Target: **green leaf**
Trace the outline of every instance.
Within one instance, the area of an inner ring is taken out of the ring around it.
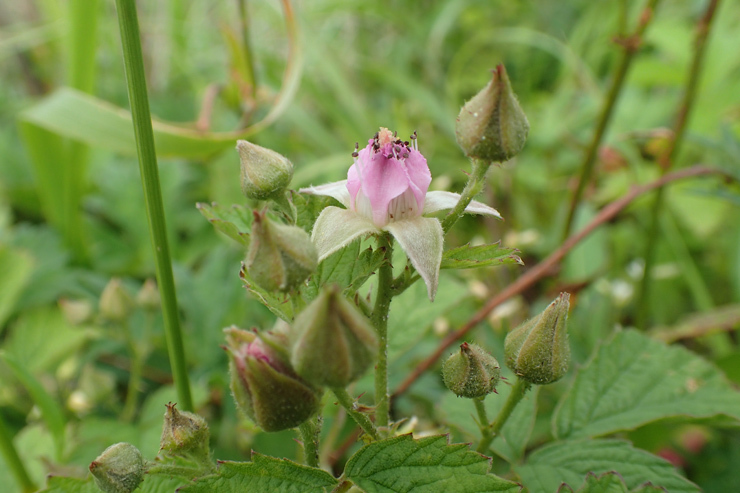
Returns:
[[[450,276],[443,276],[438,288],[436,299],[433,303],[428,300],[426,286],[421,282],[416,282],[395,299],[394,304],[390,311],[388,331],[389,339],[389,361],[393,361],[421,340],[436,319],[446,313],[461,302],[466,297],[466,287],[456,279]]]
[[[590,361],[579,370],[572,386],[559,402],[553,417],[554,434],[559,438],[568,438],[605,435],[623,430],[630,430],[651,422],[666,418],[678,418],[685,421],[697,418],[717,417],[716,421],[740,420],[740,393],[733,389],[722,373],[713,365],[682,347],[668,346],[633,330],[619,332],[611,341],[598,349]]]
[[[468,444],[449,444],[448,435],[431,436],[415,440],[410,434],[391,438],[366,445],[351,457],[346,465],[344,475],[367,493],[394,492],[413,493],[450,491],[455,493],[480,492],[517,492],[521,489],[518,484],[508,481],[489,473],[490,459],[470,450]]]
[[[443,256],[440,269],[463,269],[510,264],[515,264],[524,265],[520,257],[515,254],[519,252],[518,249],[501,247],[500,242],[496,242],[498,243],[474,246],[466,245],[446,251]]]
[[[631,490],[629,490],[623,479],[617,472],[612,471],[599,475],[588,473],[585,481],[575,493],[647,493],[652,492],[659,493],[665,493],[664,488],[653,486],[650,482]],[[565,484],[559,488],[558,493],[573,492],[573,490],[569,485]]]
[[[84,479],[68,477],[52,476],[48,478],[47,487],[38,493],[101,493],[101,491],[94,482],[91,475]],[[170,493],[174,491],[179,487],[187,484],[188,480],[181,477],[159,474],[147,474],[144,480],[136,490],[136,493]]]
[[[22,251],[13,249],[6,246],[0,246],[0,334],[2,333],[6,321],[13,312],[14,308],[30,278],[33,268],[33,258],[28,254]]]
[[[588,473],[584,483],[575,493],[628,493],[629,491],[623,480],[619,474],[615,472],[608,472],[598,476],[592,473]],[[568,485],[562,485],[557,493],[565,493],[566,490],[573,492],[573,489]]]
[[[670,463],[652,454],[635,448],[627,442],[619,440],[595,439],[597,440],[576,440],[553,443],[537,450],[530,455],[526,464],[515,468],[523,483],[530,493],[550,493],[557,490],[561,484],[580,485],[588,473],[598,474],[615,471],[621,475],[627,488],[637,488],[647,482],[663,487],[672,493],[691,493],[700,491],[698,487],[680,475]]]
[[[44,307],[25,311],[11,328],[8,338],[5,342],[4,350],[18,361],[22,361],[26,369],[34,374],[53,368],[83,345],[89,337],[85,330],[70,325],[57,307]]]
[[[250,293],[253,295],[275,315],[290,323],[293,317],[293,311],[287,294],[281,294],[277,295],[265,290],[259,286],[252,280],[247,271],[245,264],[243,263],[239,274],[242,282]]]
[[[214,202],[213,204],[197,203],[196,207],[200,212],[214,227],[217,230],[245,246],[249,246],[249,236],[253,219],[252,210],[244,206],[238,205],[233,205],[229,207],[222,206]]]
[[[217,474],[197,479],[192,483],[176,490],[185,493],[210,493],[216,491],[220,493],[262,492],[283,493],[328,492],[339,482],[328,473],[322,470],[301,465],[286,459],[277,459],[259,454],[253,453],[251,462],[234,462],[226,461],[220,462]]]
[[[309,281],[307,293],[310,299],[316,296],[322,286],[329,284],[336,284],[346,289],[347,293],[351,295],[379,268],[383,261],[383,251],[368,248],[361,250],[363,243],[359,240],[332,254],[320,263]]]
[[[34,376],[21,364],[14,358],[4,352],[0,351],[0,357],[10,368],[15,376],[23,385],[41,411],[44,420],[54,440],[55,450],[57,460],[61,459],[64,451],[65,420],[63,409]]]
[[[499,435],[492,444],[493,451],[510,463],[518,462],[523,458],[526,447],[535,423],[539,386],[533,386],[514,410]],[[438,407],[439,412],[438,417],[452,429],[461,433],[462,439],[468,442],[476,443],[480,441],[481,435],[473,402],[469,399],[457,397],[451,392],[447,392]],[[497,388],[498,394],[491,394],[487,396],[484,402],[489,419],[493,419],[504,405],[512,388],[510,384],[502,382]],[[515,377],[507,368],[502,368],[503,374],[512,383]]]

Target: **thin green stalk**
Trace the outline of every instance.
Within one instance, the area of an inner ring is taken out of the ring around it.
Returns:
[[[690,113],[695,102],[707,41],[719,0],[711,0],[704,14],[697,25],[694,54],[690,68],[683,98],[679,108],[672,138],[670,139],[668,148],[659,158],[660,167],[663,175],[669,171],[673,164],[683,141],[684,136]],[[651,214],[644,260],[643,276],[640,287],[636,312],[636,326],[641,329],[647,329],[649,319],[651,276],[655,258],[657,241],[659,236],[660,218],[664,200],[664,190],[661,188],[657,191]]]
[[[651,20],[660,0],[648,0],[634,33],[620,43],[623,48],[622,55],[618,63],[617,69],[600,114],[596,128],[583,158],[578,185],[571,199],[569,210],[562,236],[563,242],[569,235],[576,212],[586,186],[590,181],[599,148],[612,116],[624,84],[625,79],[635,54],[638,50],[643,36]]]
[[[135,0],[116,0],[122,43],[124,62],[133,121],[149,228],[155,257],[156,273],[160,293],[169,358],[180,406],[185,410],[192,411],[193,407],[181,330],[179,322],[176,293],[166,232],[166,225],[157,164],[144,70]]]
[[[477,451],[481,454],[491,442],[492,438],[490,424],[485,407],[485,396],[472,399],[477,411],[482,438]]]
[[[530,389],[531,384],[519,378],[518,377],[516,382],[512,388],[510,393],[503,407],[499,412],[495,419],[490,425],[489,433],[483,437],[477,449],[478,452],[483,453],[487,452],[492,442],[498,435],[513,411],[520,402],[526,393]]]
[[[371,320],[378,333],[379,345],[377,364],[375,368],[375,417],[376,425],[386,433],[389,422],[390,399],[388,388],[388,365],[387,356],[388,344],[387,327],[389,310],[392,297],[392,284],[393,280],[392,265],[392,241],[389,233],[384,233],[378,237],[378,248],[384,249],[384,262],[378,270],[378,286],[376,298]]]
[[[38,489],[30,477],[16,449],[9,431],[1,414],[0,416],[0,450],[7,466],[24,493],[31,493]]]
[[[310,467],[318,468],[319,466],[318,444],[319,432],[319,428],[314,417],[302,423],[299,427],[298,426],[303,445],[304,453],[304,462]]]
[[[362,430],[374,440],[379,440],[380,438],[377,430],[367,415],[356,410],[356,408],[354,400],[346,390],[341,388],[336,388],[331,390],[335,395],[340,405],[346,409],[348,415],[362,428]]]
[[[458,202],[442,221],[442,228],[446,234],[449,230],[463,214],[465,209],[473,199],[482,189],[485,182],[485,177],[491,163],[476,159],[472,159],[472,171],[464,189]]]
[[[244,51],[245,63],[245,67],[247,72],[250,94],[253,101],[255,99],[257,90],[257,83],[254,65],[254,58],[250,40],[249,29],[249,17],[248,13],[247,0],[237,0],[239,11],[240,28],[242,37],[242,46]]]

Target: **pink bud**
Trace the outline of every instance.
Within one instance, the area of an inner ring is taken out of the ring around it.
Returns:
[[[431,175],[426,160],[417,148],[415,135],[411,137],[411,142],[398,139],[386,128],[381,128],[365,148],[354,153],[354,163],[348,171],[347,189],[350,195],[350,209],[371,220],[377,227],[382,227],[391,222],[418,217],[422,214],[426,195],[431,179]]]

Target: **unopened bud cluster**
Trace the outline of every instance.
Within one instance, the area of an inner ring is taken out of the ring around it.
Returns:
[[[105,493],[129,493],[135,490],[142,482],[146,473],[146,463],[140,451],[131,444],[122,442],[110,446],[88,466],[98,488]]]
[[[264,200],[274,198],[283,193],[290,182],[293,174],[293,165],[288,159],[276,152],[240,139],[237,144],[241,167],[241,185],[244,195],[251,199]]]

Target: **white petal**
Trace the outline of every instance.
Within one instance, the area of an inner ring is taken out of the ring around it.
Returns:
[[[423,214],[427,214],[443,210],[453,209],[460,199],[460,195],[455,193],[443,191],[432,191],[427,193],[425,201]],[[492,207],[474,200],[466,207],[465,212],[472,214],[490,215],[502,219],[500,213]]]
[[[443,250],[444,234],[439,220],[432,218],[417,217],[417,218],[389,223],[385,227],[396,239],[409,258],[412,264],[419,273],[426,284],[429,298],[433,301],[436,294]]]
[[[348,180],[341,180],[343,181],[334,182],[316,186],[312,186],[300,189],[299,193],[323,196],[329,196],[334,198],[348,208],[350,207],[350,196],[346,185]]]
[[[380,232],[372,223],[350,210],[329,206],[322,210],[314,225],[311,238],[317,249],[319,262],[340,249],[348,245],[360,236]]]

